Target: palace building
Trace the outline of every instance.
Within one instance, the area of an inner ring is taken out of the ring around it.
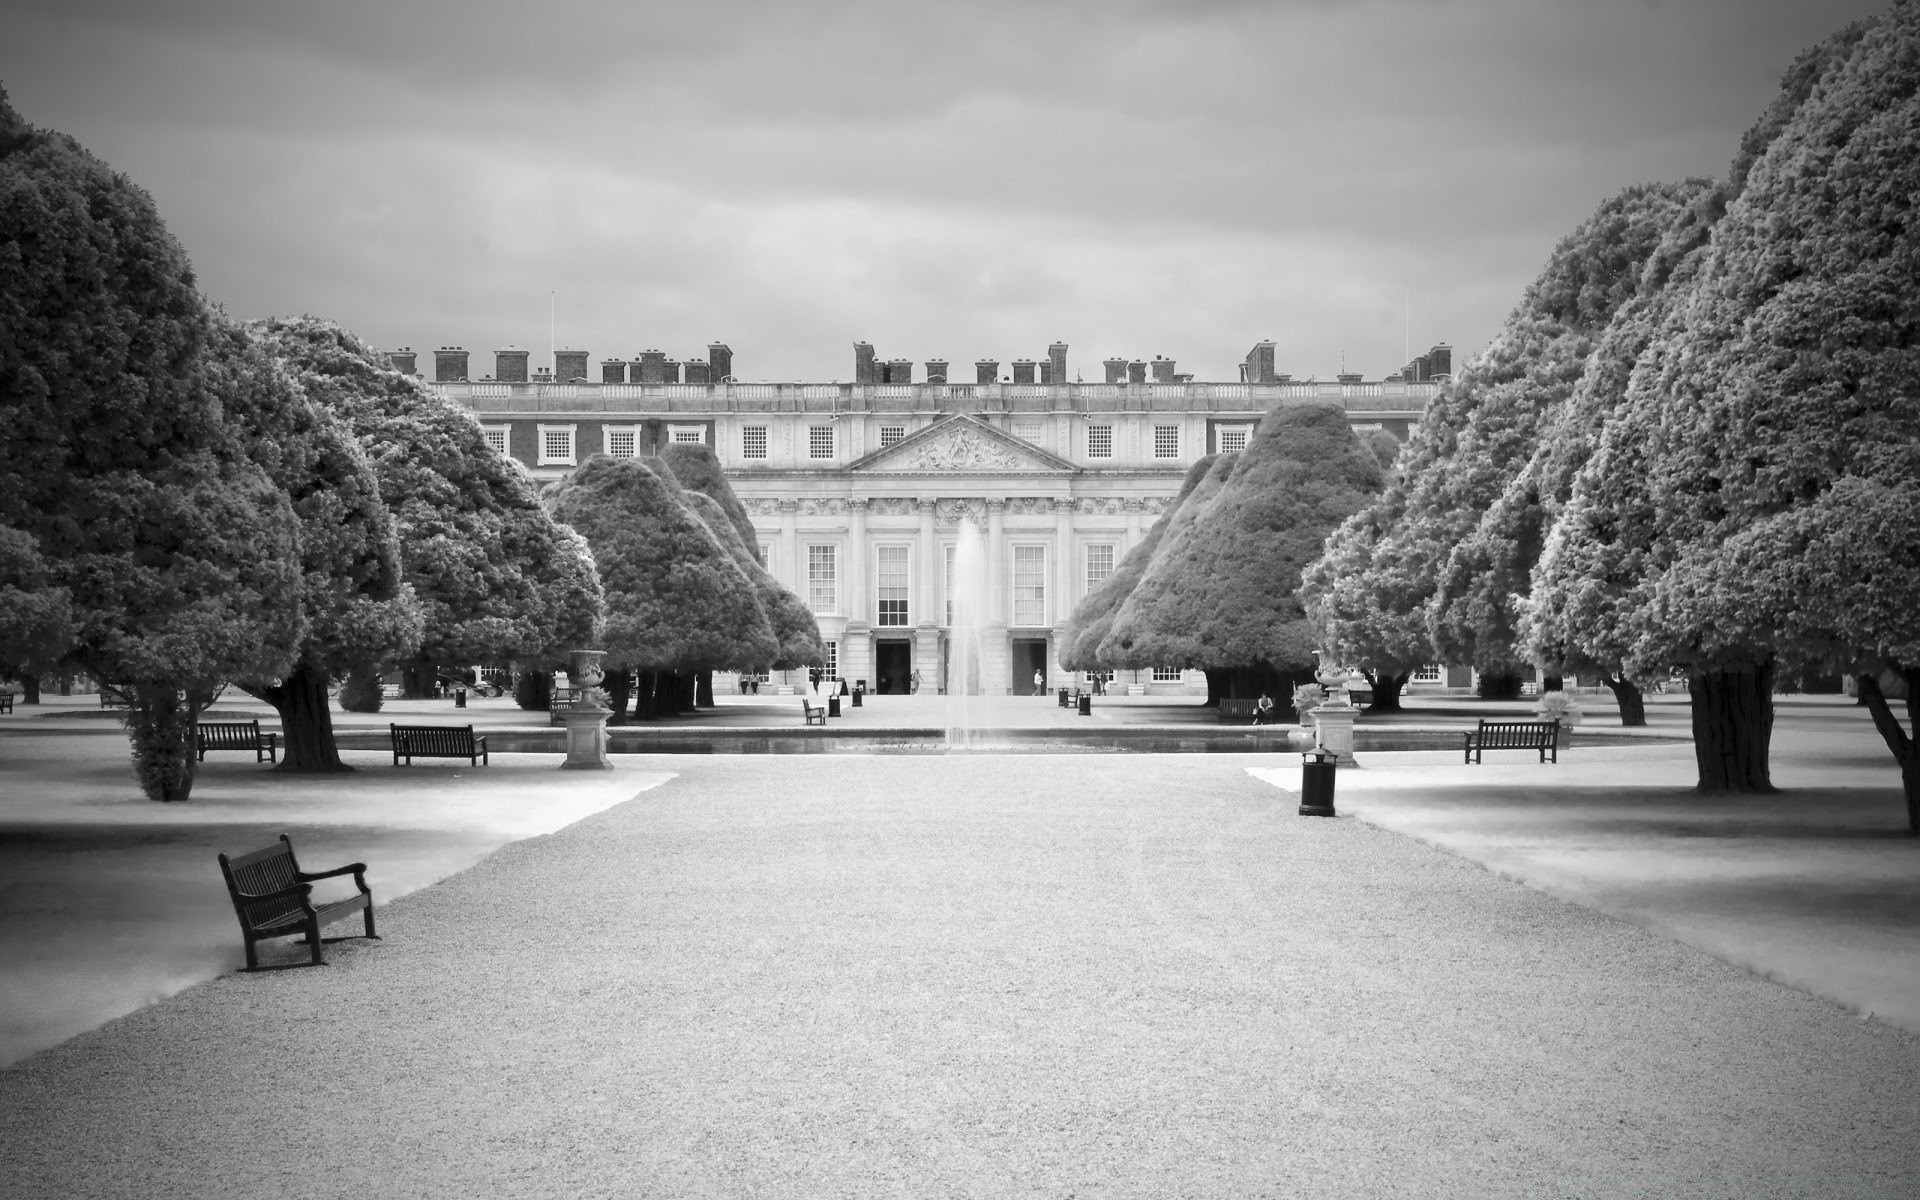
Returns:
[[[1275,371],[1273,342],[1254,346],[1235,382],[1196,382],[1169,359],[1108,359],[1102,383],[1068,382],[1067,345],[1053,344],[1045,360],[977,361],[972,382],[950,382],[947,362],[925,362],[919,382],[909,360],[878,361],[871,346],[857,343],[852,383],[743,383],[735,381],[730,348],[712,344],[704,361],[676,361],[657,351],[602,363],[595,383],[586,351],[556,351],[556,370],[529,373],[527,350],[496,350],[493,377],[469,379],[467,351],[453,346],[436,351],[433,389],[473,412],[489,440],[539,479],[558,479],[589,455],[646,456],[673,442],[711,446],[755,524],[761,561],[816,612],[835,673],[883,692],[904,692],[917,671],[925,691],[944,687],[954,549],[959,522],[976,520],[987,538],[989,690],[1026,694],[1037,672],[1051,686],[1068,682],[1058,662],[1058,642],[1074,604],[1108,575],[1170,503],[1191,463],[1208,454],[1243,449],[1258,420],[1276,405],[1314,401],[1341,403],[1356,430],[1386,429],[1402,439],[1451,370],[1451,349],[1441,344],[1385,380],[1296,381]],[[1134,684],[1153,693],[1205,690],[1198,672],[1140,671]],[[405,349],[389,354],[398,369],[415,374],[416,354]]]

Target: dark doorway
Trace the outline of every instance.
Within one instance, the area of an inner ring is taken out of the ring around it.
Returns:
[[[1014,639],[1012,643],[1012,668],[1011,695],[1037,695],[1046,693],[1047,651],[1048,642],[1043,639]],[[1036,687],[1035,680],[1036,672],[1040,677],[1040,684]]]
[[[875,647],[876,692],[883,694],[908,694],[911,690],[911,643],[906,641],[878,641]]]

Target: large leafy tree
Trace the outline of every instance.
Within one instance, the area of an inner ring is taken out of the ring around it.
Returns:
[[[1263,419],[1243,453],[1221,457],[1181,510],[1192,519],[1173,521],[1145,573],[1115,615],[1098,653],[1122,665],[1164,664],[1221,673],[1227,695],[1291,694],[1293,684],[1312,678],[1317,643],[1298,594],[1302,568],[1320,556],[1328,533],[1382,489],[1382,472],[1375,454],[1353,433],[1341,406],[1309,404],[1276,408]]]
[[[573,527],[588,541],[606,590],[609,613],[603,642],[609,666],[640,671],[643,717],[691,707],[693,673],[705,669],[750,669],[773,660],[779,646],[755,588],[736,555],[718,539],[669,472],[655,470],[640,460],[593,456],[549,492],[548,501],[556,518]]]
[[[243,329],[228,327],[218,360],[229,379],[229,415],[255,431],[257,457],[287,492],[300,522],[304,637],[292,667],[277,679],[239,678],[238,686],[274,705],[281,718],[285,752],[277,770],[298,773],[332,773],[352,770],[340,760],[333,734],[328,690],[333,679],[357,666],[393,660],[413,652],[422,635],[422,615],[402,577],[400,545],[374,473],[358,442],[333,413],[311,401],[296,380]]]
[[[1058,651],[1063,668],[1076,671],[1108,670],[1115,665],[1100,659],[1099,648],[1110,629],[1114,616],[1143,575],[1176,516],[1183,510],[1194,493],[1211,476],[1219,456],[1209,455],[1197,460],[1188,471],[1174,499],[1137,544],[1124,555],[1107,579],[1084,595],[1071,614]],[[1218,698],[1209,696],[1210,704]]]
[[[755,548],[758,535],[746,510],[732,490],[713,452],[705,446],[683,444],[666,447],[658,460],[687,492],[712,502],[712,510],[701,504],[696,509],[752,580],[774,632],[779,648],[771,662],[755,665],[787,670],[825,663],[825,649],[815,616],[802,598],[776,580],[761,563]]]
[[[1433,500],[1464,514],[1454,527],[1479,518],[1447,551],[1428,610],[1433,643],[1441,659],[1499,671],[1531,656],[1520,635],[1520,612],[1551,516],[1570,495],[1572,475],[1590,454],[1592,439],[1620,402],[1631,365],[1651,335],[1644,313],[1659,306],[1676,252],[1701,244],[1701,207],[1717,216],[1715,185],[1699,181],[1632,187],[1611,199],[1562,243],[1514,313],[1489,359],[1505,360],[1508,380],[1485,389],[1453,458],[1441,466]],[[1612,664],[1549,662],[1548,667],[1602,674],[1619,697],[1623,724],[1644,724],[1638,687]],[[1462,388],[1482,383],[1480,362],[1462,377]]]
[[[198,295],[189,262],[144,193],[64,135],[26,126],[0,93],[0,527],[10,531],[0,556],[0,589],[23,596],[31,612],[29,657],[43,662],[55,656],[123,689],[131,703],[128,720],[137,777],[150,798],[183,801],[192,791],[194,720],[225,679],[287,670],[306,631],[301,595],[300,525],[290,500],[255,457],[259,440],[227,411],[235,381],[222,364],[218,321]]]
[[[402,574],[424,616],[424,630],[410,663],[418,677],[437,665],[516,662],[545,670],[596,639],[602,610],[600,586],[584,543],[550,517],[526,473],[487,444],[471,414],[436,396],[338,324],[312,318],[255,321],[251,328],[293,374],[305,392],[349,429],[371,463],[382,500],[396,521]],[[371,667],[391,662],[385,655],[358,665]]]

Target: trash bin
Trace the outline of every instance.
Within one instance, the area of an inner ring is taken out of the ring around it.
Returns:
[[[1058,703],[1060,707],[1070,707],[1069,691],[1065,687],[1058,689]]]
[[[1079,715],[1091,715],[1091,695],[1083,692],[1079,697],[1077,710]]]
[[[837,693],[831,694],[827,697],[827,717],[838,717],[842,715],[841,709],[840,696]]]
[[[1298,815],[1332,817],[1336,815],[1334,806],[1337,754],[1319,747],[1304,753],[1301,798]]]
[[[851,694],[851,707],[862,707],[863,689],[856,687]]]
[[[455,703],[455,708],[465,708],[467,705],[467,689],[463,688],[456,688],[454,695]]]

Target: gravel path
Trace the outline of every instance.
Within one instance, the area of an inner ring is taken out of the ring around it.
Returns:
[[[331,969],[221,978],[0,1072],[0,1196],[414,1196],[1900,1196],[1920,1195],[1920,1042],[1627,925],[1507,882],[1469,863],[1357,822],[1297,819],[1288,795],[1247,775],[1242,756],[675,758],[678,779],[551,836],[511,844],[480,865],[382,912],[383,943],[337,945]]]

